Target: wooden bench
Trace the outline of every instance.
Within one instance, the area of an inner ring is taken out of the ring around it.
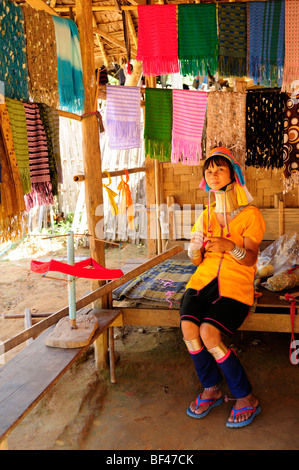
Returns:
[[[80,310],[79,314],[94,314],[98,319],[98,328],[89,343],[85,346],[81,348],[68,349],[47,347],[45,344],[45,340],[54,327],[49,328],[41,334],[8,362],[0,368],[0,448],[7,449],[7,436],[27,414],[41,399],[45,394],[88,348],[115,320],[120,314],[120,310],[96,309],[87,309]]]

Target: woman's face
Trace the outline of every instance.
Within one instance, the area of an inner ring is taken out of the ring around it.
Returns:
[[[219,190],[230,183],[231,183],[231,180],[230,169],[228,165],[224,163],[219,166],[217,166],[214,162],[210,162],[212,163],[210,164],[205,172],[205,179],[209,187],[213,190]]]

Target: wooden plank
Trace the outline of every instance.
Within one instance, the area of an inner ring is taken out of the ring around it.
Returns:
[[[0,442],[17,425],[45,394],[86,350],[89,345],[82,348],[68,349],[52,348],[45,346],[45,341],[49,334],[49,330],[42,333],[37,339],[11,359],[8,363],[0,368]],[[98,319],[98,328],[89,344],[93,342],[100,335],[107,329],[120,314],[120,310],[102,310],[96,309],[91,311]]]
[[[30,308],[26,308],[25,310],[24,317],[24,324],[26,330],[32,326],[32,319],[31,312]],[[33,338],[32,337],[27,340],[27,345],[31,343],[33,340]]]

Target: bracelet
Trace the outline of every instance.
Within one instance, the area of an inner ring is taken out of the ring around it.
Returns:
[[[199,249],[193,250],[189,248],[188,249],[188,255],[190,259],[194,259],[198,258],[201,254],[201,250]]]
[[[245,248],[239,246],[235,244],[233,249],[228,252],[237,260],[241,260],[246,257],[246,252]]]

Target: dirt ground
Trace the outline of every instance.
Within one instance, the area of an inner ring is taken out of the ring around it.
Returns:
[[[107,450],[115,451],[160,450],[192,451],[201,450],[299,450],[299,380],[298,367],[291,364],[288,357],[290,340],[290,334],[245,332],[239,332],[232,340],[224,339],[227,345],[233,344],[248,374],[263,411],[250,426],[237,430],[225,428],[233,401],[216,408],[204,419],[195,420],[187,416],[186,409],[200,391],[200,386],[178,328],[144,328],[128,326],[115,329],[115,348],[119,359],[116,366],[116,384],[110,384],[109,371],[98,371],[95,366],[92,346],[86,353],[60,380],[9,436],[8,445],[11,450]],[[67,248],[60,250],[52,243],[41,248],[41,242],[31,242],[11,250],[0,258],[0,341],[4,341],[24,329],[24,319],[6,319],[3,314],[22,314],[27,306],[34,312],[54,312],[67,305],[67,295],[65,283],[46,279],[30,271],[30,259],[63,259]],[[131,258],[147,258],[146,248],[127,244],[120,252],[114,248],[106,250],[106,266],[112,268]],[[78,299],[90,290],[90,280],[77,280],[76,293]],[[19,351],[17,348],[4,356],[6,362]],[[88,255],[87,249],[79,248],[76,253],[81,256]],[[230,395],[224,381],[221,386],[223,393]]]

